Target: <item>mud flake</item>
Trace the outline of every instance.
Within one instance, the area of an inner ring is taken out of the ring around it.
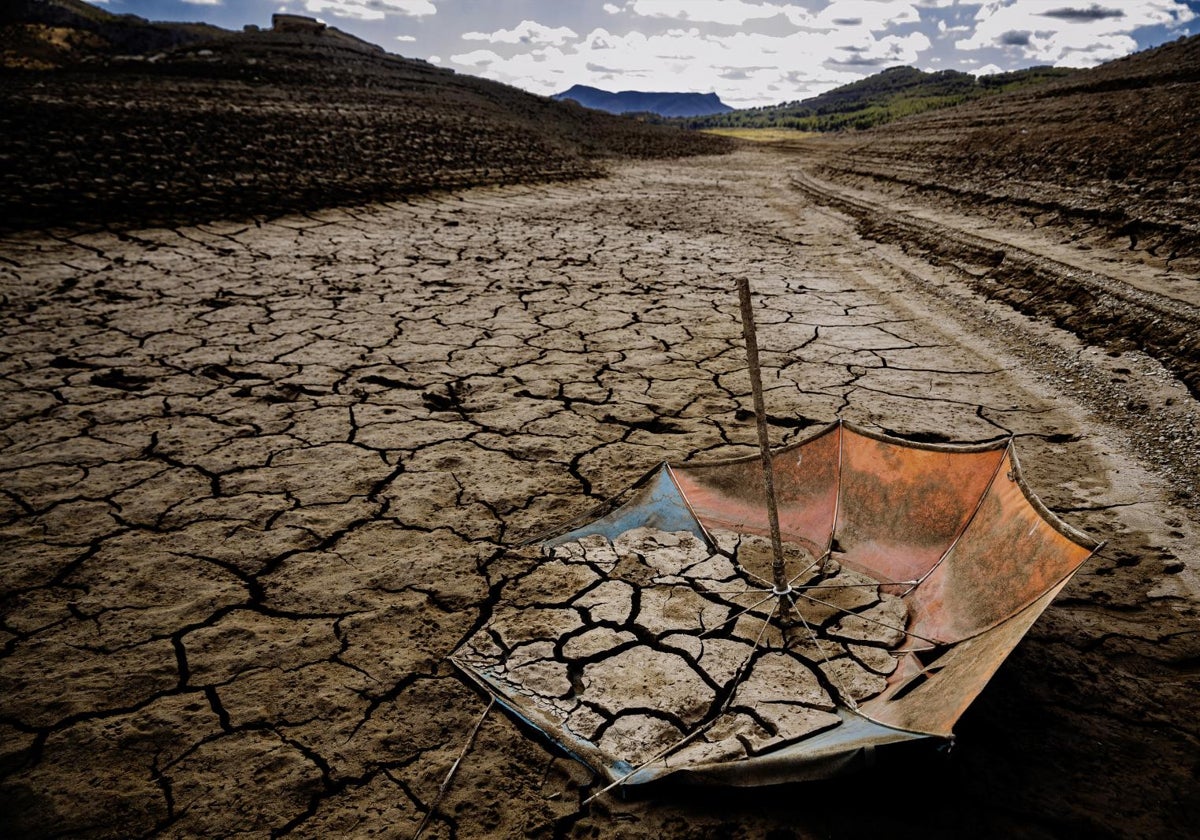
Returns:
[[[506,676],[507,681],[515,685],[522,693],[533,695],[535,700],[544,700],[543,705],[555,706],[547,701],[565,696],[571,692],[572,686],[568,676],[567,666],[562,662],[540,659],[509,667]]]
[[[581,609],[586,609],[594,622],[604,621],[619,624],[626,624],[630,620],[633,603],[634,588],[623,580],[607,580],[576,598],[571,604]]]
[[[639,608],[634,620],[638,625],[654,635],[659,635],[675,631],[695,631],[718,626],[728,618],[729,608],[709,600],[691,589],[683,586],[655,586],[641,591]]]
[[[489,627],[499,636],[503,645],[509,649],[534,641],[542,641],[553,642],[583,626],[582,618],[577,610],[558,608],[528,608],[524,609],[508,609],[498,614]]]
[[[838,715],[828,711],[788,702],[761,702],[754,707],[755,713],[774,729],[774,734],[767,737],[748,737],[747,739],[753,751],[760,752],[768,751],[811,736],[839,725],[842,721]]]
[[[604,652],[635,641],[637,637],[627,631],[619,631],[604,627],[595,627],[579,635],[567,639],[562,650],[564,656],[570,659],[591,659]]]
[[[174,802],[180,818],[173,826],[173,830],[187,836],[217,836],[229,830],[229,814],[239,814],[238,826],[241,830],[266,832],[302,814],[312,797],[322,791],[320,770],[296,748],[282,742],[277,734],[267,731],[250,730],[231,734],[202,744],[172,769]]]
[[[579,698],[614,715],[633,708],[658,708],[687,723],[696,722],[714,700],[714,693],[680,656],[641,645],[585,666],[583,670],[584,691]]]
[[[674,725],[663,719],[642,714],[628,714],[620,717],[603,733],[598,744],[602,750],[635,766],[644,763],[683,738],[684,734]]]
[[[853,658],[865,668],[879,675],[886,676],[894,672],[897,666],[897,658],[889,651],[875,646],[848,644],[847,649]]]
[[[538,565],[531,572],[505,587],[502,596],[505,602],[513,606],[565,604],[578,592],[599,581],[599,576],[587,565],[552,560]]]
[[[835,704],[810,668],[789,654],[780,652],[770,652],[760,656],[753,664],[749,672],[736,688],[733,701],[734,705],[753,707],[760,703],[784,700],[805,705],[822,711],[833,712]]]
[[[889,648],[898,645],[904,637],[908,618],[907,606],[903,600],[895,596],[885,595],[880,603],[865,611],[846,616],[829,628],[828,635],[832,638],[849,642],[862,642],[882,645]]]
[[[235,610],[214,624],[196,629],[183,637],[192,683],[200,685],[216,684],[228,681],[244,671],[269,665],[274,667],[291,668],[327,659],[339,651],[341,643],[335,635],[332,619],[297,619],[265,615],[249,610]]]
[[[880,694],[887,686],[887,681],[881,675],[871,672],[850,657],[842,657],[822,663],[819,667],[835,690],[846,704],[852,706],[861,701]]]

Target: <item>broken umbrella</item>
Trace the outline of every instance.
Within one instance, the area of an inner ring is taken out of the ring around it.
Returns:
[[[953,739],[953,725],[1048,604],[1099,545],[1050,513],[1024,483],[1011,440],[971,445],[918,444],[838,421],[789,446],[769,452],[760,421],[761,455],[705,464],[661,464],[594,519],[547,536],[505,587],[491,617],[451,657],[460,670],[515,716],[609,780],[609,787],[672,777],[746,786],[827,777],[859,765],[879,747],[917,739]],[[745,290],[742,308],[752,373],[757,375],[757,352]],[[757,377],[753,376],[758,417],[763,415]]]

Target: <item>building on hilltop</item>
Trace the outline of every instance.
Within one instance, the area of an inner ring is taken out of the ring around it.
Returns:
[[[310,17],[291,14],[277,13],[272,15],[272,30],[278,32],[322,33],[326,28],[326,24]]]

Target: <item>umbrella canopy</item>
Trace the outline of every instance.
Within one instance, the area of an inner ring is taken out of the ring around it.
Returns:
[[[704,464],[660,465],[611,506],[542,540],[503,588],[491,617],[451,657],[457,666],[515,715],[614,783],[637,784],[674,774],[692,780],[751,785],[831,776],[864,761],[876,747],[921,738],[950,739],[956,721],[1043,610],[1100,544],[1054,517],[1024,484],[1011,440],[978,445],[925,445],[888,437],[839,421],[770,455],[787,587],[771,580],[773,554],[761,462],[757,456]]]

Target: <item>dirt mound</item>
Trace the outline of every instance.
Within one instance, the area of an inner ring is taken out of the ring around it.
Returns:
[[[722,152],[729,141],[599,113],[388,54],[333,30],[326,34],[268,32],[239,34],[150,56],[43,72],[6,71],[0,82],[0,155],[8,164],[0,185],[0,228],[33,228],[64,224],[167,223],[281,213],[293,210],[392,199],[415,193],[472,186],[591,177],[603,173],[606,158],[649,158]]]
[[[1200,204],[1195,187],[1200,180],[1200,149],[1194,139],[1200,132],[1200,37],[1189,38],[1113,62],[1054,83],[900,121],[869,132],[822,141],[826,158],[822,175],[846,184],[865,183],[919,194],[931,201],[968,202],[975,212],[1036,227],[1059,225],[1082,244],[1096,240],[1118,240],[1126,247],[1188,272],[1200,265]]]

